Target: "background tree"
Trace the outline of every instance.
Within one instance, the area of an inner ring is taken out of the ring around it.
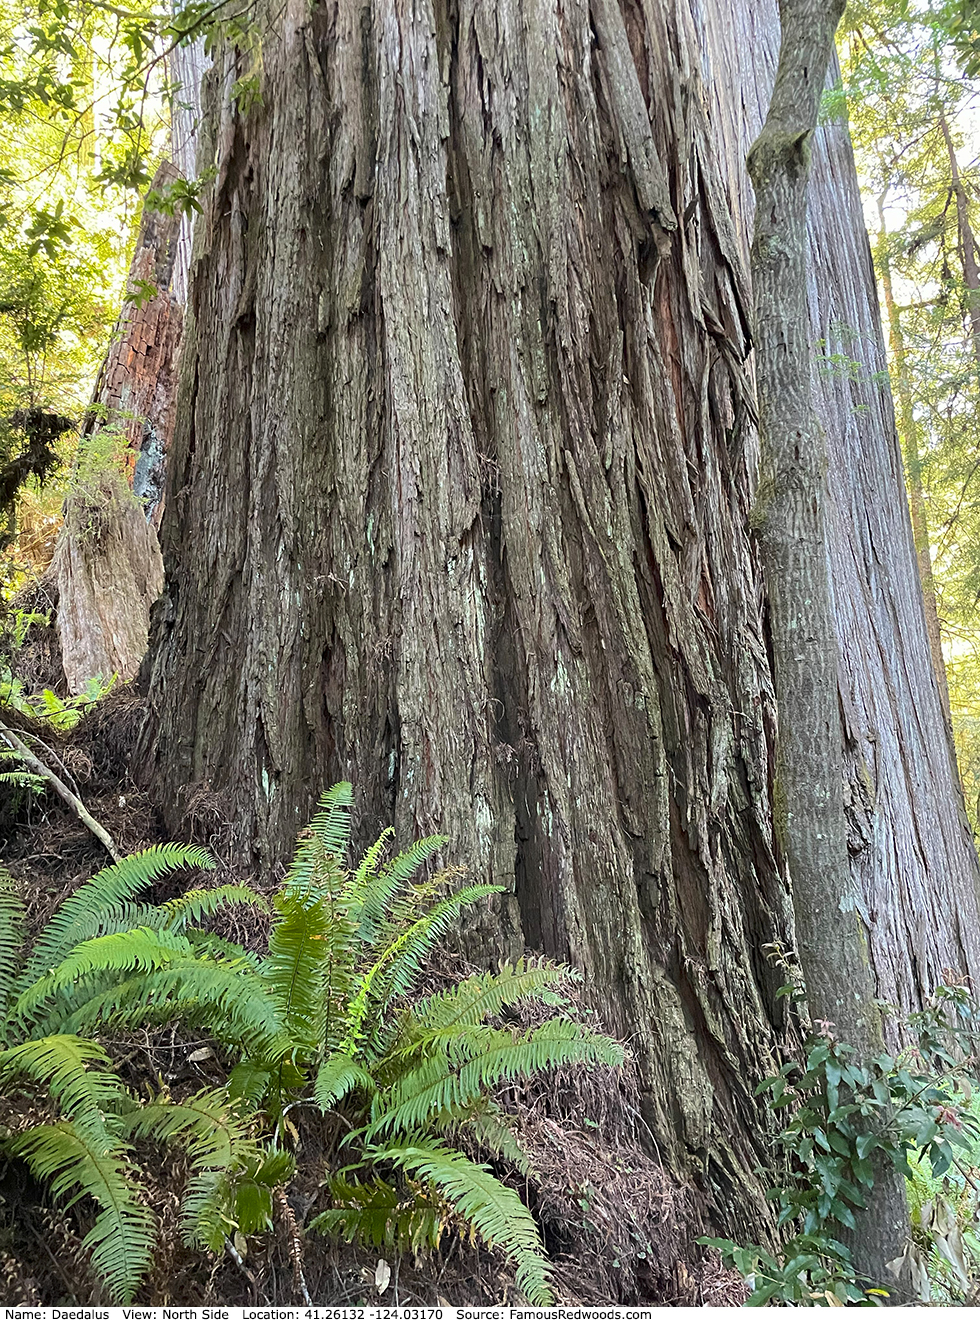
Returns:
[[[875,259],[888,319],[892,378],[899,403],[899,425],[935,657],[948,665],[954,729],[968,805],[975,822],[980,758],[977,715],[976,603],[978,586],[977,457],[978,359],[976,333],[978,274],[975,233],[977,164],[968,147],[978,88],[963,41],[965,5],[902,5],[863,0],[849,7],[843,26],[844,83],[850,94],[850,116],[862,179],[877,199]]]
[[[783,0],[780,6],[781,43],[772,96],[763,127],[746,162],[757,195],[751,256],[761,457],[756,513],[769,606],[778,719],[774,792],[777,840],[786,857],[792,884],[798,948],[810,1013],[816,1022],[830,1023],[867,1064],[884,1050],[884,1036],[868,944],[868,921],[850,878],[842,781],[838,652],[827,550],[827,447],[814,405],[810,320],[806,303],[808,254],[807,223],[811,144],[844,0]],[[855,1227],[855,1264],[860,1275],[883,1286],[892,1284],[888,1265],[900,1259],[910,1232],[903,1177],[884,1160]]]

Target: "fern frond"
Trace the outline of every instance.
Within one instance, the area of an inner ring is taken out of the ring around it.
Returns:
[[[375,1105],[375,1117],[367,1133],[372,1138],[383,1133],[414,1130],[441,1117],[451,1118],[503,1081],[529,1077],[552,1067],[567,1064],[621,1066],[624,1052],[617,1042],[566,1020],[554,1019],[520,1035],[478,1027],[463,1031],[398,1081]]]
[[[356,1242],[379,1248],[395,1248],[417,1252],[425,1248],[437,1249],[446,1225],[446,1209],[441,1199],[432,1204],[418,1189],[405,1196],[383,1180],[376,1178],[361,1184],[348,1182],[335,1175],[328,1183],[328,1192],[332,1202],[339,1205],[317,1215],[306,1229],[346,1242]]]
[[[394,829],[389,826],[384,829],[379,837],[364,853],[351,879],[350,890],[353,895],[360,897],[369,883],[377,875],[378,865],[388,846],[388,842],[394,837]]]
[[[163,1098],[143,1106],[127,1117],[124,1129],[131,1137],[144,1137],[165,1143],[180,1143],[195,1170],[224,1169],[255,1156],[257,1149],[252,1133],[251,1118],[243,1117],[231,1101],[226,1089],[202,1090],[180,1103]]]
[[[373,945],[379,927],[390,914],[395,896],[410,883],[427,861],[448,842],[448,837],[436,835],[419,840],[398,855],[379,871],[376,867],[377,858],[368,859],[369,851],[355,875],[359,905],[362,939]],[[384,834],[372,851],[386,839]],[[398,916],[404,921],[408,914]]]
[[[228,1236],[237,1228],[246,1234],[270,1228],[272,1223],[272,1191],[289,1180],[296,1166],[292,1156],[283,1150],[266,1151],[257,1148],[253,1155],[227,1169],[202,1171],[189,1182],[182,1207],[182,1219],[185,1242],[193,1246],[219,1250]]]
[[[203,918],[212,916],[223,909],[237,905],[246,905],[268,912],[268,902],[248,886],[241,884],[227,884],[216,887],[190,890],[160,906],[164,919],[164,926],[171,930],[180,930],[198,926]]]
[[[348,1055],[334,1054],[325,1060],[318,1071],[313,1093],[315,1101],[324,1113],[356,1089],[373,1096],[376,1089],[375,1082],[371,1075],[360,1066]]]
[[[73,1119],[87,1113],[102,1115],[106,1112],[126,1110],[134,1105],[133,1099],[112,1070],[109,1056],[98,1043],[70,1034],[58,1034],[23,1042],[0,1052],[0,1083],[26,1078],[43,1086],[65,1115]]]
[[[92,937],[75,946],[57,965],[22,991],[14,1006],[14,1014],[23,1019],[31,1017],[48,1000],[94,974],[147,971],[193,957],[193,950],[186,936],[144,926],[139,928]]]
[[[223,938],[214,933],[191,928],[185,932],[195,952],[198,957],[206,956],[215,957],[229,963],[245,963],[258,973],[261,967],[261,957],[254,952],[244,948],[237,943]]]
[[[500,893],[504,888],[494,885],[478,884],[461,888],[437,903],[396,937],[362,978],[351,999],[349,1035],[342,1049],[351,1055],[366,1037],[372,1038],[374,1029],[372,1010],[377,1006],[386,1007],[411,990],[422,964],[436,942],[452,925],[461,909],[491,894]]]
[[[353,796],[352,785],[348,782],[339,782],[321,794],[317,812],[311,821],[309,829],[334,856],[341,859],[349,842],[350,823],[350,811],[353,806]]]
[[[272,1078],[272,1070],[252,1060],[243,1060],[230,1072],[227,1087],[231,1099],[239,1099],[256,1109],[267,1092]]]
[[[8,784],[37,793],[47,790],[48,785],[45,779],[28,771],[14,771],[0,773],[0,784]]]
[[[230,1191],[227,1175],[223,1170],[209,1170],[191,1178],[187,1184],[181,1206],[181,1222],[184,1241],[189,1247],[217,1252],[223,1248],[225,1241],[236,1229],[228,1207]]]
[[[350,825],[350,809],[353,803],[352,789],[349,783],[341,782],[325,792],[321,797],[317,811],[306,830],[300,837],[294,857],[283,883],[286,890],[306,893],[317,879],[322,883],[332,880],[338,889],[343,883],[345,875],[342,868],[342,860],[348,844]]]
[[[461,1122],[482,1150],[502,1159],[509,1163],[525,1178],[531,1178],[535,1173],[532,1160],[514,1132],[512,1119],[490,1099],[483,1099],[471,1109],[470,1113],[461,1117]]]
[[[99,872],[70,896],[57,910],[42,933],[17,983],[18,989],[23,990],[54,967],[79,943],[101,933],[119,929],[120,922],[129,927],[127,904],[131,897],[161,875],[185,867],[213,869],[215,864],[207,852],[196,847],[165,843],[133,854]]]
[[[447,990],[430,996],[412,1008],[412,1021],[430,1032],[452,1031],[459,1025],[474,1025],[521,1001],[539,997],[541,992],[581,978],[570,966],[543,962],[526,962],[521,958],[513,965],[506,964],[496,973],[483,973],[471,975]]]
[[[550,1305],[554,1300],[548,1282],[550,1268],[537,1227],[530,1213],[516,1193],[502,1184],[487,1168],[440,1144],[420,1139],[403,1146],[387,1146],[366,1153],[372,1160],[390,1162],[410,1175],[429,1182],[468,1225],[489,1245],[497,1245],[505,1251],[515,1267],[517,1284],[532,1305]]]
[[[6,869],[0,867],[0,1023],[6,1016],[10,998],[15,982],[16,972],[21,960],[26,931],[25,920],[25,908],[13,877]]]
[[[23,1017],[39,1016],[54,997],[85,986],[88,975],[131,974],[81,1003],[67,1006],[67,1016],[78,1029],[93,1027],[99,1022],[130,1027],[157,1020],[165,1010],[172,1019],[206,1025],[222,1040],[265,1052],[282,1037],[282,1022],[261,978],[248,960],[198,958],[189,938],[180,933],[143,928],[128,932],[113,933],[84,942],[51,973],[24,992],[15,1005],[15,1013]]]
[[[323,898],[310,892],[304,895],[284,887],[276,897],[274,903],[277,914],[270,936],[268,954],[261,967],[262,976],[289,1039],[297,1047],[312,1050],[322,1041],[325,1029],[327,966],[331,953],[332,911]]]
[[[90,1252],[93,1269],[105,1281],[116,1303],[130,1303],[150,1260],[156,1224],[125,1147],[108,1134],[99,1114],[89,1111],[51,1125],[37,1126],[13,1138],[7,1146],[14,1154],[23,1158],[37,1178],[47,1181],[56,1199],[70,1194],[69,1207],[85,1195],[93,1198],[100,1209],[94,1224],[81,1243]]]

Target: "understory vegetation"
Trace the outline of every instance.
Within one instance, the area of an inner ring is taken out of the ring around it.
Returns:
[[[275,1200],[286,1206],[299,1138],[297,1109],[322,1116],[326,1157],[317,1201],[327,1203],[301,1228],[290,1208],[291,1249],[300,1281],[304,1233],[332,1235],[396,1253],[430,1251],[458,1227],[501,1249],[514,1265],[517,1287],[531,1303],[550,1303],[549,1264],[537,1225],[518,1194],[470,1151],[502,1159],[527,1177],[533,1164],[493,1093],[501,1086],[563,1066],[619,1068],[623,1048],[572,1016],[562,991],[576,978],[571,969],[542,960],[521,960],[494,973],[475,973],[428,995],[413,995],[426,961],[463,910],[498,888],[457,884],[452,869],[423,877],[419,871],[448,842],[434,836],[389,859],[387,831],[353,869],[345,865],[352,789],[342,783],[326,794],[271,905],[243,884],[191,889],[161,905],[141,895],[153,881],[179,868],[213,868],[211,857],[195,846],[154,846],[102,870],[65,900],[24,954],[24,907],[8,874],[0,890],[0,991],[3,1015],[0,1078],[11,1096],[1,1141],[61,1200],[92,1199],[99,1212],[81,1243],[113,1301],[132,1300],[153,1253],[157,1225],[141,1184],[134,1144],[140,1140],[179,1146],[189,1169],[180,1216],[188,1243],[245,1257],[248,1236],[272,1228]],[[99,1037],[170,1024],[207,1033],[231,1065],[225,1084],[176,1099],[165,1092],[140,1100],[121,1082]],[[236,904],[272,909],[267,952],[261,956],[206,929],[206,920]],[[549,1007],[539,1023],[522,1031],[510,1016],[527,1001]]]
[[[896,1054],[883,1053],[868,1063],[860,1063],[852,1046],[838,1040],[830,1025],[817,1025],[806,1041],[803,1055],[757,1085],[785,1126],[777,1141],[782,1160],[781,1179],[770,1191],[785,1238],[777,1250],[709,1236],[700,1241],[716,1249],[751,1284],[750,1305],[838,1306],[887,1303],[891,1292],[861,1278],[855,1267],[849,1236],[885,1163],[892,1163],[906,1178],[913,1234],[902,1259],[891,1264],[895,1279],[891,1294],[927,1304],[975,1304],[980,1294],[980,1126],[976,1091],[980,1086],[980,1005],[965,984],[938,988],[930,1004],[907,1024],[913,1042]],[[786,986],[787,994],[799,994],[797,979]]]

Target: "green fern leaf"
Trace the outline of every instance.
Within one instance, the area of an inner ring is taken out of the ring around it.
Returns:
[[[240,1115],[224,1089],[202,1091],[179,1103],[165,1098],[143,1106],[127,1117],[124,1130],[130,1137],[147,1137],[159,1142],[178,1143],[186,1153],[195,1171],[207,1169],[225,1169],[255,1156],[256,1146],[251,1134],[252,1120]]]
[[[181,1208],[182,1233],[184,1241],[189,1247],[217,1252],[223,1250],[225,1241],[236,1229],[228,1208],[230,1189],[226,1173],[222,1171],[206,1171],[188,1180]]]
[[[59,1034],[20,1043],[0,1052],[0,1083],[26,1078],[43,1086],[65,1114],[72,1119],[86,1113],[102,1114],[108,1111],[128,1109],[134,1105],[130,1095],[110,1068],[111,1062],[106,1052],[98,1043],[70,1034]]]
[[[10,873],[0,866],[0,1022],[6,1017],[11,995],[15,982],[16,971],[21,960],[25,936],[25,910],[14,880]]]
[[[334,1207],[321,1213],[310,1222],[308,1230],[338,1240],[369,1245],[379,1249],[392,1248],[417,1252],[438,1247],[447,1222],[447,1208],[441,1199],[435,1203],[420,1190],[413,1190],[406,1196],[378,1177],[363,1183],[350,1183],[335,1175],[328,1181],[327,1190]]]
[[[17,985],[21,991],[53,968],[79,943],[101,933],[120,930],[120,925],[129,926],[127,902],[159,876],[183,867],[211,869],[215,866],[209,854],[196,847],[165,844],[136,853],[100,871],[62,904],[48,924],[34,948]]]
[[[267,1092],[272,1078],[272,1071],[252,1060],[242,1060],[231,1072],[228,1079],[228,1092],[232,1099],[239,1099],[253,1107],[257,1107]]]
[[[554,1019],[521,1035],[478,1027],[461,1032],[397,1082],[375,1105],[375,1117],[367,1133],[372,1138],[383,1133],[413,1130],[433,1121],[452,1118],[501,1082],[529,1076],[560,1065],[571,1064],[617,1066],[623,1064],[623,1049],[614,1041],[566,1020]]]
[[[374,1079],[348,1055],[334,1054],[324,1061],[319,1070],[314,1087],[314,1099],[322,1111],[326,1112],[356,1089],[371,1095],[377,1090]]]
[[[350,890],[353,895],[360,897],[371,880],[376,876],[380,860],[383,856],[388,846],[388,842],[394,837],[394,829],[390,826],[385,828],[379,837],[365,852],[360,861],[351,881]]]
[[[514,1132],[513,1120],[490,1099],[482,1098],[460,1117],[460,1128],[464,1126],[482,1150],[509,1163],[525,1178],[533,1177],[535,1172],[532,1160]]]
[[[349,1034],[341,1049],[352,1055],[365,1038],[372,1039],[377,1028],[371,1012],[377,1007],[386,1007],[411,990],[420,968],[435,943],[452,925],[461,909],[491,894],[500,893],[503,887],[482,884],[464,887],[435,904],[429,911],[399,934],[363,976],[351,1000]]]
[[[527,999],[537,999],[543,991],[581,978],[577,971],[566,965],[559,965],[543,961],[531,963],[521,959],[514,965],[504,965],[498,973],[483,973],[470,976],[444,992],[434,994],[413,1007],[412,1020],[420,1027],[430,1032],[453,1031],[460,1025],[476,1025],[489,1017],[498,1015],[503,1009]]]
[[[427,861],[448,842],[448,837],[437,835],[421,839],[399,854],[384,868],[377,870],[377,857],[372,854],[385,839],[384,834],[366,856],[354,877],[358,896],[362,939],[373,945],[379,928],[391,912],[393,899],[418,873]]]
[[[310,829],[330,853],[341,859],[349,842],[350,822],[350,811],[353,806],[353,791],[350,782],[338,782],[321,796],[316,814],[310,824]]]
[[[275,897],[274,904],[277,914],[269,940],[269,953],[262,965],[262,976],[291,1044],[311,1052],[324,1037],[326,971],[331,949],[331,910],[323,898],[310,893],[302,895],[285,888]]]
[[[165,926],[170,930],[181,930],[199,925],[202,919],[234,905],[246,905],[268,912],[267,900],[244,884],[228,884],[212,888],[191,890],[161,906]]]
[[[505,1251],[515,1266],[517,1284],[532,1305],[545,1306],[554,1302],[548,1282],[550,1268],[536,1224],[518,1195],[499,1181],[487,1168],[437,1143],[418,1139],[404,1146],[388,1146],[368,1151],[365,1155],[375,1161],[390,1162],[410,1175],[428,1181],[471,1228],[489,1245],[497,1245]]]
[[[52,1125],[36,1126],[8,1142],[9,1150],[24,1159],[35,1176],[48,1182],[56,1199],[71,1194],[68,1207],[85,1195],[94,1199],[100,1209],[94,1224],[81,1242],[91,1255],[92,1268],[106,1283],[116,1303],[129,1304],[149,1264],[156,1224],[125,1147],[108,1134],[98,1114],[90,1111]]]
[[[249,960],[198,958],[190,940],[184,934],[143,928],[128,932],[113,933],[83,942],[51,973],[21,995],[14,1011],[24,1018],[40,1016],[46,1003],[84,987],[89,975],[134,974],[138,976],[111,982],[107,989],[79,1004],[70,999],[66,1013],[79,1030],[100,1022],[131,1027],[165,1018],[208,1026],[220,1039],[260,1052],[285,1049],[282,1021],[265,985]]]
[[[343,883],[342,860],[349,840],[350,812],[353,802],[352,788],[348,782],[341,782],[325,792],[321,797],[317,811],[300,841],[284,882],[286,890],[306,892],[310,887],[316,874],[332,871],[338,887]]]

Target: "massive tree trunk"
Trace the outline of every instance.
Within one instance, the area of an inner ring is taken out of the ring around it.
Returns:
[[[226,798],[241,840],[264,866],[282,861],[322,785],[352,777],[366,834],[393,820],[403,838],[438,828],[453,837],[453,857],[508,889],[497,911],[472,924],[463,939],[481,957],[530,945],[578,963],[640,1060],[648,1121],[668,1170],[701,1179],[742,1233],[763,1219],[756,1168],[765,1143],[752,1082],[770,1064],[782,1021],[764,943],[792,940],[785,869],[775,853],[771,791],[774,705],[758,569],[749,526],[757,463],[745,249],[751,207],[743,160],[765,102],[779,23],[747,0],[499,0],[287,2],[263,43],[263,105],[242,117],[228,101],[234,56],[212,75],[207,123],[217,176],[198,231],[163,543],[168,578],[144,672],[151,702],[144,757],[174,831],[190,788],[205,783]],[[848,625],[876,668],[844,684],[854,765],[879,734],[868,713],[885,665],[929,670],[921,603],[891,614],[887,659],[876,658],[869,588],[842,577]],[[859,527],[871,557],[913,557],[887,404],[876,397],[875,481],[893,506],[879,544]],[[830,316],[822,281],[841,279],[879,353],[862,229],[819,271],[815,315]],[[855,774],[857,874],[873,893],[892,842],[876,839],[875,762]],[[826,208],[853,209],[853,170],[841,145],[817,166]],[[906,713],[883,712],[901,771]],[[963,852],[955,878],[974,914],[973,874]],[[921,874],[951,858],[954,844],[941,835]],[[955,934],[933,943],[966,962]],[[909,813],[900,793],[884,800],[888,814]],[[907,690],[891,687],[881,699],[901,705]]]

